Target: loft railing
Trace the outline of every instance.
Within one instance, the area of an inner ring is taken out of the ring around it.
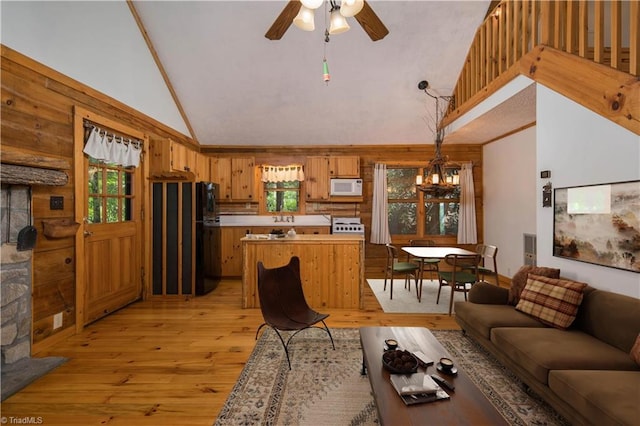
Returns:
[[[640,64],[640,8],[638,0],[624,1],[617,0],[605,1],[560,1],[504,0],[496,7],[479,28],[474,39],[454,91],[455,106],[450,104],[450,112],[462,106],[491,83],[509,70],[525,55],[539,45],[544,45],[603,64],[635,76],[639,76]]]

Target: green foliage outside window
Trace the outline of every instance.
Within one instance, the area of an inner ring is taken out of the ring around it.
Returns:
[[[288,182],[269,182],[265,183],[265,190],[266,208],[267,212],[279,213],[284,212],[290,213],[299,211],[300,197],[300,181],[290,181]]]
[[[418,173],[424,176],[425,170],[420,167],[387,168],[388,212],[389,227],[391,235],[406,235],[419,237],[436,236],[457,236],[459,213],[459,190],[448,194],[438,195],[427,194],[416,190],[415,180]],[[422,208],[417,208],[422,204]]]
[[[87,219],[89,223],[114,223],[124,221],[131,220],[132,204],[132,171],[113,165],[101,163],[91,158],[88,173],[88,206]]]

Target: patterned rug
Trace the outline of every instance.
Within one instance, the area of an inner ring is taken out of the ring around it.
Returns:
[[[362,360],[358,329],[331,329],[336,347],[334,352],[325,332],[317,329],[307,330],[293,338],[289,348],[292,367],[290,371],[280,342],[272,330],[267,329],[257,342],[256,346],[214,425],[378,425],[377,415],[368,378],[360,375]],[[517,378],[504,368],[487,352],[459,331],[434,331],[433,333],[454,358],[508,422],[513,425],[569,425],[566,421],[537,396],[527,393]]]

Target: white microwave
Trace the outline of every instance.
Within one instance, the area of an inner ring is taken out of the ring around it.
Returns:
[[[362,179],[356,178],[331,178],[330,181],[330,196],[362,196]]]

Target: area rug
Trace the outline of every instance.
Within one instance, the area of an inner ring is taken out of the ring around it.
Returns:
[[[331,329],[337,349],[333,351],[326,333],[320,330],[314,329],[305,331],[295,337],[290,344],[291,371],[288,366],[281,344],[272,330],[266,330],[257,343],[238,380],[215,422],[216,426],[231,425],[378,425],[377,414],[368,378],[360,375],[362,360],[358,329]],[[513,425],[569,425],[566,421],[537,396],[526,392],[519,380],[503,367],[487,352],[459,331],[436,331],[432,333],[444,345],[456,362],[476,384],[508,422]]]
[[[390,283],[388,280],[386,291],[384,289],[384,279],[366,279],[369,286],[373,292],[385,313],[448,313],[451,292],[449,287],[443,287],[438,305],[436,299],[439,284],[437,280],[423,280],[422,295],[421,302],[418,302],[413,281],[411,284],[411,291],[404,288],[404,279],[394,279],[394,286],[393,299],[390,299]],[[464,301],[464,295],[461,291],[454,294],[454,301]]]

